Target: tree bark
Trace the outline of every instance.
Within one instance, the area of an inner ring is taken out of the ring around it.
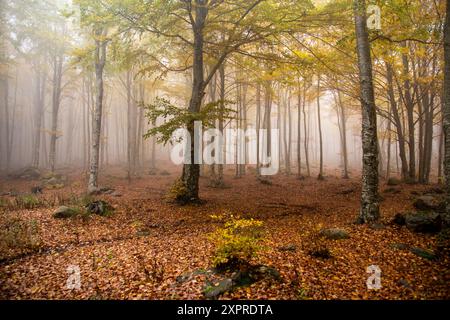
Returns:
[[[52,104],[52,116],[51,133],[50,142],[49,159],[51,172],[55,172],[56,156],[56,144],[58,137],[58,116],[60,105],[61,98],[62,72],[63,57],[59,55],[55,55],[53,58],[53,81]]]
[[[298,88],[298,92],[297,117],[297,158],[298,174],[298,178],[302,178],[301,157],[301,112],[302,100],[300,84]]]
[[[38,168],[40,161],[40,150],[42,127],[42,122],[43,112],[45,101],[45,88],[46,76],[44,72],[40,70],[40,61],[38,61],[35,66],[36,70],[36,76],[34,104],[35,108],[34,112],[34,124],[33,141],[32,164],[33,167]]]
[[[319,181],[324,179],[323,172],[323,141],[322,134],[321,115],[320,94],[321,89],[320,86],[320,75],[318,75],[317,84],[317,109],[318,121],[319,141],[319,172],[318,177]]]
[[[416,163],[415,152],[415,134],[414,111],[414,106],[411,95],[411,87],[409,77],[410,70],[409,69],[409,62],[407,54],[402,54],[403,74],[404,72],[405,79],[403,83],[404,96],[405,100],[405,104],[407,111],[408,133],[409,155],[409,178],[410,182],[415,182],[416,178],[416,168],[415,161]],[[406,47],[406,43],[404,46]]]
[[[444,217],[444,221],[448,226],[450,223],[450,0],[446,0],[446,14],[444,30],[444,70],[443,99],[442,107],[444,136],[444,171],[445,179],[446,201],[446,213]]]
[[[403,180],[407,179],[409,170],[406,155],[405,140],[402,123],[400,117],[397,104],[395,98],[393,83],[393,72],[392,67],[390,63],[386,63],[388,94],[390,105],[391,110],[393,117],[394,122],[396,129],[398,144],[398,152],[400,157],[401,163],[401,175]]]
[[[370,223],[378,221],[379,217],[378,170],[378,158],[377,125],[376,110],[372,74],[372,66],[369,37],[366,22],[366,9],[365,0],[355,0],[354,5],[355,23],[357,46],[360,87],[361,104],[362,108],[362,134],[363,156],[362,181],[361,208],[357,222],[361,223]]]
[[[309,155],[309,132],[307,124],[306,109],[305,111],[306,105],[306,85],[304,82],[303,89],[303,95],[304,99],[303,100],[302,111],[303,115],[304,133],[304,143],[305,159],[307,172],[307,176],[310,177],[311,176],[310,172]]]
[[[88,193],[94,193],[98,191],[98,180],[99,158],[99,153],[101,129],[102,124],[101,121],[102,117],[103,99],[104,88],[103,83],[103,72],[106,61],[106,49],[107,43],[104,39],[98,39],[106,34],[106,30],[102,28],[98,28],[95,32],[96,39],[95,40],[96,45],[95,50],[95,77],[96,95],[92,126],[92,139],[90,157],[90,168],[88,186]]]
[[[206,19],[208,13],[207,2],[206,0],[195,0],[195,20],[192,26],[194,38],[193,71],[193,80],[192,91],[188,109],[190,113],[195,113],[199,112],[204,94],[204,66],[203,55],[204,37],[203,33]],[[187,150],[190,149],[191,163],[185,164],[184,163],[182,177],[181,178],[186,189],[186,191],[181,200],[185,202],[194,202],[199,200],[199,183],[200,165],[195,163],[195,152],[194,121],[192,121],[188,124],[187,129],[191,137],[190,146]]]

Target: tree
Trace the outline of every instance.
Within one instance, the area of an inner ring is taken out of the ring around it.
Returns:
[[[362,183],[361,208],[358,220],[359,223],[369,223],[376,222],[379,218],[378,170],[378,151],[377,128],[376,109],[372,76],[372,65],[369,38],[366,22],[366,7],[365,0],[354,0],[354,6],[355,24],[357,47],[360,85],[360,93],[362,112],[362,136],[363,152]]]
[[[88,47],[83,58],[93,64],[95,77],[95,102],[93,110],[92,128],[89,165],[89,176],[87,190],[90,194],[95,193],[99,191],[98,184],[98,178],[102,124],[102,118],[104,94],[104,72],[107,56],[107,46],[113,36],[108,36],[109,25],[112,20],[110,15],[104,11],[101,4],[97,2],[92,3],[88,0],[77,0],[76,2],[80,8],[80,16],[82,24],[90,34],[94,44],[93,47]]]
[[[88,187],[88,193],[94,193],[98,191],[98,176],[100,145],[101,125],[103,102],[104,85],[103,84],[103,73],[106,61],[106,54],[107,40],[105,39],[107,32],[106,28],[102,26],[98,26],[94,28],[95,44],[95,84],[96,94],[92,127],[92,138],[90,156],[90,163]]]
[[[446,198],[447,202],[445,220],[448,225],[450,222],[450,0],[446,0],[446,15],[444,29],[444,73],[443,98],[444,100],[442,105],[444,136],[445,149],[444,164],[445,185],[446,191]]]

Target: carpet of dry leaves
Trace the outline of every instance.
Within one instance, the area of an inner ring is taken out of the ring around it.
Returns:
[[[206,202],[200,205],[178,206],[164,201],[165,193],[179,173],[176,169],[170,169],[170,175],[146,175],[128,182],[123,171],[116,169],[103,174],[100,182],[117,190],[122,196],[103,195],[99,197],[114,205],[115,214],[110,217],[91,216],[88,220],[79,218],[62,220],[53,219],[52,214],[57,206],[26,210],[6,211],[1,214],[0,222],[16,217],[38,221],[42,243],[39,251],[30,252],[11,249],[0,252],[0,299],[201,299],[205,278],[200,274],[183,283],[176,281],[179,275],[210,267],[210,258],[213,248],[207,237],[219,224],[210,215],[230,212],[264,221],[266,236],[265,249],[255,262],[275,267],[282,274],[282,281],[268,279],[223,295],[221,299],[450,299],[450,273],[448,257],[435,261],[426,260],[406,250],[392,248],[393,243],[403,243],[433,250],[436,244],[436,236],[413,234],[405,228],[391,225],[379,230],[353,224],[359,208],[359,185],[357,179],[345,180],[329,176],[324,182],[311,178],[300,180],[293,176],[280,175],[271,178],[272,185],[261,184],[252,173],[240,179],[234,179],[232,169],[226,172],[227,187],[220,189],[209,187],[207,178],[201,179],[201,198]],[[326,242],[333,256],[329,259],[313,258],[307,252],[309,238],[318,227],[340,227],[350,233],[350,239]],[[401,185],[399,194],[383,193],[382,221],[388,223],[396,213],[412,210],[413,191],[420,191],[431,186]],[[81,195],[85,184],[85,177],[78,172],[71,172],[67,186],[58,190],[44,190],[42,197],[60,197],[72,194]],[[368,291],[366,267],[377,264],[382,270],[382,289]],[[68,290],[66,286],[68,265],[78,265],[81,270],[81,290]],[[0,191],[15,190],[28,193],[33,182],[20,180],[3,180],[0,184]],[[289,245],[296,250],[279,250]]]

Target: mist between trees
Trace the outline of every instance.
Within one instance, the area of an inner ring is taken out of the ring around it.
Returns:
[[[243,1],[195,0],[189,1],[49,0],[43,1],[5,1],[1,5],[1,111],[0,168],[5,175],[29,166],[54,170],[70,167],[80,168],[89,175],[89,191],[98,188],[97,173],[108,166],[122,166],[130,178],[170,160],[171,136],[176,129],[183,128],[193,134],[193,123],[200,119],[206,128],[231,129],[280,130],[277,143],[282,173],[323,178],[327,175],[347,177],[363,175],[363,209],[366,202],[375,216],[378,179],[398,178],[412,182],[441,181],[443,176],[444,144],[443,121],[443,30],[445,1],[375,1],[381,12],[381,30],[367,29],[366,1]],[[223,170],[220,164],[199,167],[193,163],[183,165],[182,180],[186,186],[189,200],[198,198],[198,175],[215,175]],[[248,158],[248,149],[229,142],[221,152]],[[236,177],[245,174],[246,165],[236,163]],[[256,148],[259,155],[262,137],[256,137]],[[258,156],[256,163],[258,174],[262,166]]]

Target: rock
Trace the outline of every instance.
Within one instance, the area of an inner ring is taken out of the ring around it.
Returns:
[[[431,195],[424,195],[419,197],[414,201],[413,205],[416,209],[421,210],[428,211],[428,210],[441,212],[445,210],[445,204],[443,201],[439,201],[438,199]]]
[[[413,253],[421,257],[432,261],[436,259],[436,256],[433,251],[428,250],[419,248],[417,247],[411,247],[410,250]]]
[[[406,223],[406,219],[405,214],[401,213],[397,213],[394,217],[392,221],[392,223],[400,226],[404,226]]]
[[[248,286],[257,281],[256,280],[255,278],[251,276],[249,272],[241,271],[240,270],[235,272],[234,272],[231,277],[235,286],[241,287],[244,286]]]
[[[98,201],[94,201],[86,205],[86,208],[89,213],[98,215],[102,216],[106,216],[110,214],[112,210],[112,207],[107,203],[104,201],[100,200]]]
[[[409,245],[404,243],[393,243],[389,245],[391,246],[390,247],[394,249],[401,250],[405,250],[409,249]]]
[[[345,239],[349,238],[349,234],[344,230],[337,228],[328,228],[330,229],[325,229],[321,230],[319,234],[324,237],[328,239],[334,240],[338,240]]]
[[[333,256],[332,255],[328,248],[321,248],[317,249],[311,250],[307,253],[313,257],[318,258],[325,259],[329,259]]]
[[[386,226],[382,223],[375,223],[377,222],[370,224],[369,227],[374,230],[382,230],[386,228]]]
[[[387,193],[394,194],[398,194],[402,191],[398,189],[393,187],[389,187],[391,188],[387,188],[382,192]]]
[[[398,284],[399,284],[408,289],[412,290],[412,288],[409,282],[405,279],[401,278],[400,280],[399,278]]]
[[[43,188],[40,186],[35,186],[31,188],[31,193],[34,194],[42,194],[42,192]]]
[[[53,176],[44,182],[47,187],[51,189],[59,189],[64,187],[64,180],[55,176]]]
[[[292,252],[296,251],[297,247],[296,245],[292,244],[287,244],[289,245],[279,247],[279,250],[282,251],[292,251]]]
[[[123,195],[119,192],[117,191],[113,191],[115,192],[111,193],[111,196],[116,197],[120,197]]]
[[[273,278],[277,280],[280,280],[281,278],[281,274],[274,268],[269,266],[261,265],[262,266],[258,266],[256,270],[260,275],[264,276],[268,276]]]
[[[399,179],[392,177],[388,179],[387,184],[387,185],[392,186],[396,186],[401,184],[401,181]]]
[[[23,179],[38,179],[40,178],[42,173],[41,172],[39,169],[31,167],[25,169],[17,175]]]
[[[189,281],[191,279],[192,275],[193,274],[189,273],[187,274],[183,274],[181,275],[176,277],[176,282],[179,283],[183,283]]]
[[[442,227],[442,220],[439,214],[434,212],[417,212],[411,213],[406,215],[405,220],[406,227],[410,230],[414,232],[423,233],[432,233],[439,232]]]
[[[229,278],[225,278],[215,285],[214,284],[206,286],[206,287],[203,291],[205,297],[209,299],[215,299],[219,297],[222,294],[232,289],[233,287],[233,280]]]
[[[66,206],[61,206],[53,213],[53,217],[58,219],[62,219],[74,217],[79,213],[76,209],[70,208]]]
[[[143,229],[141,230],[140,230],[136,232],[136,236],[141,237],[145,237],[150,235],[150,231],[147,229]]]

